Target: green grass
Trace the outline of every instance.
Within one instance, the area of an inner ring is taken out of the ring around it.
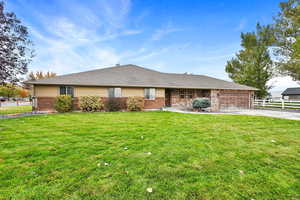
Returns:
[[[24,106],[10,106],[0,107],[0,115],[13,114],[28,112],[32,112],[32,106],[30,105],[26,105]]]
[[[248,199],[300,199],[300,121],[296,121],[262,117],[230,115],[200,115],[159,112],[144,112],[142,113],[79,113],[57,114],[0,120],[0,199],[98,199]],[[153,188],[153,193],[147,193],[146,188]]]

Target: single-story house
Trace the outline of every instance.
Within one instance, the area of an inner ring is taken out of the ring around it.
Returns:
[[[296,87],[294,88],[288,88],[281,94],[283,99],[296,100],[300,100],[300,87]]]
[[[78,109],[78,98],[81,96],[99,96],[105,101],[110,97],[125,98],[136,96],[144,98],[144,109],[158,109],[167,106],[190,106],[193,98],[200,97],[208,97],[211,101],[211,111],[218,111],[228,109],[248,109],[252,108],[255,88],[250,87],[202,75],[167,73],[160,72],[134,65],[128,65],[117,65],[113,67],[99,69],[77,73],[70,74],[44,79],[26,82],[33,85],[33,89],[32,94],[35,98],[34,108],[39,111],[50,111],[54,110],[54,105],[55,97],[59,95],[71,95],[73,98],[74,109]]]

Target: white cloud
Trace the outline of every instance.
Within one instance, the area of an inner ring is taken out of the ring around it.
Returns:
[[[56,36],[56,38],[48,37],[32,28],[32,33],[38,41],[36,48],[36,53],[37,55],[33,63],[33,70],[51,70],[60,74],[67,73],[89,69],[91,67],[115,64],[119,62],[120,58],[114,50],[110,48],[106,47],[97,46],[95,42],[105,38],[99,38],[96,34],[89,31],[83,28],[78,27],[71,23],[66,23],[63,19],[63,22],[58,22],[59,25],[52,31],[48,30],[48,32]],[[60,28],[61,23],[65,23],[66,26],[63,26]]]
[[[182,29],[181,29],[173,27],[172,23],[170,21],[166,26],[159,29],[154,32],[154,34],[153,34],[151,39],[154,41],[160,40],[161,39],[165,36],[171,33],[182,31],[184,30]]]
[[[297,82],[293,81],[291,77],[286,76],[284,77],[277,77],[271,80],[270,80],[268,84],[275,86],[270,90],[274,92],[275,91],[283,91],[287,88],[292,87],[300,87],[300,86]]]
[[[106,22],[110,25],[112,29],[117,28],[124,27],[122,26],[126,25],[126,20],[131,9],[131,0],[109,1],[111,0],[103,0],[98,3],[100,9],[101,15],[105,18]]]
[[[168,47],[164,48],[163,48],[159,50],[150,51],[149,53],[149,51],[142,55],[138,56],[137,55],[133,58],[130,60],[135,61],[142,61],[147,60],[154,57],[158,55],[160,55],[169,51],[171,49]]]
[[[101,4],[99,12],[103,13],[102,17],[93,13],[89,13],[88,16],[89,20],[87,20],[83,23],[75,17],[69,18],[70,17],[48,16],[38,13],[40,21],[41,27],[36,27],[31,25],[29,29],[36,45],[36,56],[31,66],[32,66],[30,70],[41,70],[46,71],[50,70],[60,74],[68,73],[87,70],[93,68],[113,65],[120,62],[120,60],[126,58],[126,53],[124,55],[113,48],[104,43],[105,42],[118,38],[142,33],[142,30],[129,28],[126,25],[126,19],[131,7],[131,2],[128,0],[122,0],[120,4],[112,4],[116,2],[109,1],[105,1]],[[80,8],[79,10],[85,11],[90,11],[92,10]],[[78,11],[74,5],[72,9]],[[108,23],[103,22],[105,19]],[[102,21],[103,23],[97,23]]]
[[[129,30],[124,30],[121,35],[134,35],[142,33],[142,30],[128,29]]]

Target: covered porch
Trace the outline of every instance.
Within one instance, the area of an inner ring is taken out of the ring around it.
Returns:
[[[201,89],[169,88],[165,88],[165,107],[175,107],[186,110],[192,109],[192,100],[198,97],[202,97],[209,98],[211,103],[211,111],[216,112],[223,110],[234,110],[249,109],[253,108],[254,96],[254,91],[248,90],[214,89]]]
[[[168,107],[174,107],[191,108],[192,106],[192,100],[198,97],[203,97],[210,98],[211,96],[211,90],[205,89],[182,89],[166,88],[165,91],[165,105]]]

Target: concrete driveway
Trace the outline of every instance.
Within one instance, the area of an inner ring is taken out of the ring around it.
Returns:
[[[272,117],[285,119],[296,120],[300,120],[300,113],[298,112],[280,111],[268,110],[264,110],[255,109],[251,110],[247,110],[235,111],[229,113],[238,114],[246,115],[263,116]]]
[[[164,108],[163,110],[164,110],[172,112],[186,113],[195,114],[230,114],[245,115],[262,116],[278,118],[294,120],[300,120],[300,113],[298,112],[279,111],[267,110],[254,109],[250,110],[245,110],[231,111],[214,113],[206,112],[193,112],[180,110],[172,107],[168,108]]]

